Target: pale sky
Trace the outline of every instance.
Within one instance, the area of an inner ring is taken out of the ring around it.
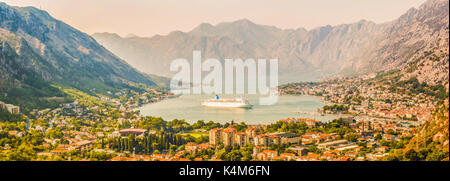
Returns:
[[[246,18],[257,24],[270,25],[285,29],[290,28],[296,29],[301,27],[311,29],[319,26],[352,23],[364,19],[380,23],[394,20],[411,8],[421,5],[426,0],[0,0],[10,5],[19,6],[34,6],[47,11],[54,17],[86,33],[105,32],[117,33],[123,36],[132,33],[141,36],[165,35],[176,30],[189,31],[202,23],[210,23],[214,25],[221,22],[228,22]]]

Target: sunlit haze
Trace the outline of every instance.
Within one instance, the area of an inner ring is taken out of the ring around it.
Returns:
[[[49,12],[53,16],[89,34],[97,32],[113,32],[124,36],[131,33],[141,36],[152,36],[156,34],[167,34],[174,30],[189,31],[203,22],[214,24],[246,18],[258,24],[271,25],[283,28],[296,28],[303,27],[308,29],[329,24],[332,25],[355,22],[364,19],[380,23],[395,19],[412,7],[417,7],[426,0],[379,0],[375,1],[359,0],[308,0],[286,0],[282,1],[268,0],[223,0],[219,1],[201,0],[188,0],[182,1],[174,0],[69,0],[1,0],[9,5],[20,6],[34,6]]]

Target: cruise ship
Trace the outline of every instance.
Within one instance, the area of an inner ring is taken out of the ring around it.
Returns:
[[[222,99],[218,97],[220,96],[217,96],[213,99],[209,99],[205,100],[202,102],[202,106],[209,107],[228,108],[250,108],[253,106],[246,100],[241,98],[229,99]]]

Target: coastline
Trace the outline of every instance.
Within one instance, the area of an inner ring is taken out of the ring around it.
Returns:
[[[270,124],[288,117],[305,118],[311,118],[322,122],[326,122],[342,116],[329,114],[325,115],[319,115],[307,114],[310,113],[316,112],[317,108],[321,108],[326,103],[323,103],[319,96],[309,96],[281,95],[278,104],[269,106],[256,105],[251,109],[242,110],[240,109],[206,109],[201,106],[200,100],[207,97],[204,95],[187,95],[180,98],[172,100],[164,99],[166,100],[147,104],[134,108],[134,110],[139,110],[141,115],[161,117],[167,120],[179,119],[179,120],[183,119],[189,122],[195,122],[199,120],[212,121],[222,123],[233,121],[238,122],[244,122],[247,124]],[[249,101],[254,103],[258,100],[253,96],[249,96]]]

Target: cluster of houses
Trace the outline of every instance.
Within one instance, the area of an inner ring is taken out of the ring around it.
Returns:
[[[137,107],[141,104],[144,104],[156,102],[163,100],[177,97],[178,96],[171,93],[167,93],[159,91],[156,89],[151,88],[147,88],[145,93],[141,94],[139,94],[139,101],[136,101],[134,97],[124,104],[128,107]],[[118,94],[121,95],[123,94]]]
[[[291,147],[287,149],[291,151],[288,153],[279,153],[273,150],[270,150],[266,147],[255,147],[254,150],[253,156],[255,160],[266,161],[318,161],[322,160],[337,161],[346,161],[351,160],[353,155],[351,155],[356,153],[354,152],[346,152],[353,154],[348,154],[349,156],[345,155],[341,155],[339,151],[331,150],[333,151],[327,151],[322,154],[317,154],[309,152],[307,148],[303,147]]]
[[[431,115],[431,111],[436,105],[431,96],[421,93],[413,96],[405,94],[396,93],[390,91],[390,85],[365,85],[361,82],[364,78],[359,77],[334,83],[328,83],[309,85],[311,84],[300,84],[291,86],[280,90],[280,94],[292,94],[315,95],[319,95],[328,102],[340,104],[350,107],[349,108],[348,112],[355,115],[365,115],[375,117],[390,119],[400,119],[412,120],[416,119],[421,122],[428,120]]]
[[[350,126],[352,128],[362,135],[367,136],[373,136],[375,132],[383,133],[383,139],[390,140],[398,140],[398,136],[412,136],[412,135],[415,131],[415,127],[416,127],[420,124],[415,122],[401,121],[393,121],[377,119],[367,120],[362,119],[364,120],[358,120],[354,123],[351,123]],[[396,135],[387,134],[390,130],[395,133],[399,133],[396,137]]]
[[[56,149],[53,150],[49,152],[41,152],[37,154],[40,155],[47,155],[45,156],[58,155],[56,156],[62,155],[71,151],[76,150],[82,151],[85,150],[90,150],[94,148],[94,146],[95,140],[89,140],[73,139],[69,139],[69,144],[58,144],[56,148]],[[51,145],[55,144],[55,140],[47,139],[44,140],[46,141],[42,144],[47,147]]]
[[[275,160],[296,160],[300,161],[325,160],[376,160],[386,155],[390,147],[378,145],[374,137],[380,134],[383,140],[392,141],[398,140],[402,136],[411,136],[414,132],[414,127],[420,124],[420,122],[392,120],[399,116],[409,118],[416,117],[420,120],[427,118],[430,109],[433,105],[426,101],[414,108],[408,100],[416,101],[408,98],[405,104],[410,106],[399,105],[399,103],[389,103],[382,101],[373,101],[369,103],[366,99],[359,103],[351,103],[350,111],[354,111],[356,115],[364,114],[365,118],[355,118],[357,122],[353,122],[353,116],[348,126],[356,131],[358,138],[356,142],[345,140],[336,133],[307,132],[301,135],[283,132],[263,133],[261,127],[255,126],[250,126],[242,133],[233,128],[214,128],[209,131],[209,143],[189,143],[185,145],[185,149],[172,155],[168,154],[136,155],[125,157],[121,154],[110,161],[130,161],[134,160],[151,161],[157,160],[164,161],[189,161],[183,155],[185,151],[194,155],[198,150],[212,148],[220,144],[227,146],[237,145],[242,147],[251,144],[253,145],[253,159],[266,161]],[[68,142],[58,144],[53,151],[40,153],[38,154],[60,155],[73,150],[92,150],[97,138],[105,136],[111,137],[128,136],[132,135],[140,137],[153,133],[145,129],[124,129],[120,130],[110,127],[103,128],[103,132],[99,132],[91,134],[87,132],[89,127],[84,126],[78,131],[63,131],[64,137]],[[348,90],[336,88],[334,84],[324,84],[306,91],[307,94],[323,93],[333,101],[345,101],[338,94],[348,94]],[[39,119],[52,119],[51,124],[55,127],[74,127],[70,124],[70,117],[61,116],[57,117],[52,114],[45,114]],[[61,109],[71,109],[78,113],[83,113],[87,110],[98,110],[102,112],[106,111],[97,107],[84,108],[76,102],[66,104],[60,104]],[[310,128],[318,127],[321,123],[313,119],[305,118],[288,118],[280,121],[287,123],[295,123],[304,122]],[[287,148],[287,153],[279,153],[268,148],[273,144],[285,144],[290,143],[295,146]],[[363,93],[374,97],[385,94],[377,90],[360,88],[360,93],[353,93],[356,97]],[[0,101],[0,108],[16,114],[20,113],[19,107],[9,104]],[[371,152],[363,156],[359,155],[359,151],[365,149],[357,142],[365,142],[367,148],[373,148]],[[131,119],[117,118],[120,124],[141,120],[141,116],[137,115]],[[322,151],[321,155],[309,151],[309,145],[315,145]],[[122,117],[133,110],[128,107],[121,107]],[[48,146],[57,144],[55,139],[48,139],[43,144]],[[161,95],[158,99],[169,98],[173,95],[165,95],[160,92],[152,92]],[[11,131],[7,133],[16,136],[23,136],[23,132]],[[45,131],[43,126],[37,125],[33,129]],[[203,158],[195,158],[196,161],[202,161]],[[95,120],[91,120],[90,124],[95,124]],[[392,97],[381,97],[386,100]],[[385,118],[393,118],[390,120],[382,120]],[[221,161],[213,157],[211,160]],[[107,120],[113,120],[109,116]]]
[[[274,133],[264,134],[260,134],[260,130],[256,128],[252,127],[248,127],[244,132],[238,132],[233,128],[214,128],[209,131],[209,144],[214,145],[222,144],[225,146],[231,146],[236,145],[241,146],[245,146],[252,143],[257,146],[268,146],[272,144],[297,143],[300,138],[298,135],[291,133],[278,132]]]
[[[21,107],[17,106],[11,104],[7,104],[4,102],[0,101],[0,109],[6,110],[10,112],[12,114],[20,114],[20,108]]]
[[[355,132],[357,139],[353,141],[345,139],[336,133],[306,132],[300,136],[295,134],[278,132],[262,134],[258,128],[250,126],[243,132],[238,132],[233,128],[216,128],[209,131],[209,144],[214,145],[222,144],[226,146],[236,145],[243,146],[249,144],[253,144],[253,159],[266,161],[277,160],[292,160],[303,161],[326,160],[344,161],[349,160],[376,160],[381,158],[386,155],[390,148],[382,145],[375,138],[377,137],[388,142],[395,141],[399,141],[401,136],[412,136],[414,133],[414,128],[418,123],[407,121],[394,121],[390,120],[364,117],[365,118],[358,117],[354,122],[353,118],[349,121],[349,125]],[[312,119],[306,118],[288,118],[280,121],[287,122],[305,122],[310,128],[320,126],[320,123]],[[289,153],[278,153],[274,150],[269,149],[270,144],[282,144],[284,143],[290,143],[294,146],[288,147]],[[308,149],[311,145],[315,145],[323,153],[317,154],[312,152]],[[373,150],[368,153],[364,150]],[[362,150],[365,154],[359,155]],[[363,142],[365,146],[358,144]]]
[[[322,122],[309,118],[292,118],[288,117],[288,118],[281,120],[281,122],[288,123],[298,123],[302,122],[306,123],[306,125],[310,128],[315,127],[321,123]]]

